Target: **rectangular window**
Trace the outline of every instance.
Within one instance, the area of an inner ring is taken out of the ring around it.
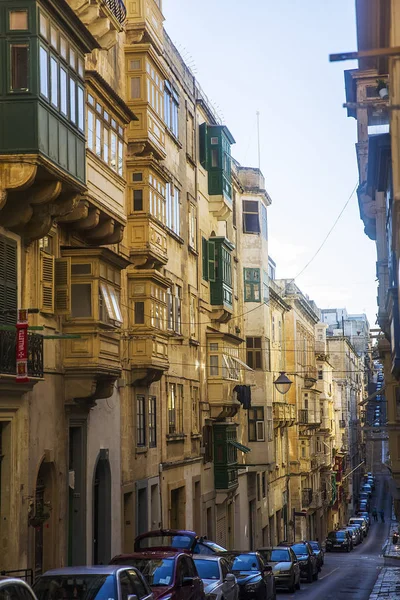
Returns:
[[[109,157],[109,132],[108,128],[104,127],[103,132],[103,159],[108,165]]]
[[[81,131],[84,132],[84,90],[79,85],[78,87],[78,126]]]
[[[203,280],[208,281],[208,241],[203,236],[202,238],[202,276]]]
[[[117,170],[117,138],[116,134],[111,131],[111,161],[110,165],[113,170]]]
[[[144,324],[145,322],[144,313],[145,303],[142,301],[138,301],[134,303],[134,323],[137,324]]]
[[[157,426],[156,409],[156,396],[149,396],[149,421],[148,425],[149,435],[149,447],[156,447],[157,445],[156,424]]]
[[[141,189],[136,189],[138,190],[133,190],[133,204],[134,204],[133,208],[135,212],[138,211],[143,211],[143,190]]]
[[[323,370],[318,370],[318,380],[323,380]]]
[[[96,118],[96,154],[100,159],[101,157],[102,144],[101,135],[101,122],[100,120]]]
[[[70,77],[69,81],[70,81],[69,85],[70,89],[70,120],[74,123],[76,123],[76,85],[75,80]]]
[[[9,12],[9,31],[26,31],[28,28],[28,10],[13,10]]]
[[[265,441],[264,424],[264,407],[251,407],[248,411],[248,437],[250,442]]]
[[[182,292],[182,288],[176,284],[175,288],[174,307],[174,329],[177,334],[181,334],[181,308]]]
[[[49,76],[48,71],[48,53],[46,49],[41,46],[40,49],[40,93],[48,99]]]
[[[12,44],[10,47],[11,73],[11,91],[27,91],[29,87],[29,48],[28,44]]]
[[[210,343],[209,348],[209,372],[210,376],[219,376],[219,362],[218,343]]]
[[[267,431],[267,441],[269,442],[273,441],[274,435],[273,430],[273,426],[272,407],[267,405],[266,410]]]
[[[183,385],[179,384],[169,384],[168,389],[168,434],[183,434]]]
[[[178,123],[179,97],[177,93],[168,81],[166,81],[164,91],[164,117],[165,123],[169,130],[178,138],[179,132]]]
[[[266,206],[262,203],[261,204],[261,223],[262,235],[266,241],[268,239],[268,235],[267,214],[267,210]]]
[[[243,233],[260,233],[259,207],[258,201],[243,200]]]
[[[190,337],[196,339],[197,337],[197,300],[196,296],[192,295],[190,295]]]
[[[48,20],[46,16],[42,13],[40,13],[40,26],[39,24],[40,33],[46,40],[48,36]]]
[[[262,362],[262,337],[247,337],[246,340],[247,362],[247,365],[251,368],[255,370],[262,370],[263,367]]]
[[[91,284],[71,284],[71,315],[73,318],[77,318],[92,317],[92,288]]]
[[[118,173],[122,178],[123,174],[123,142],[119,140],[118,143]]]
[[[110,321],[114,324],[119,323],[117,324],[122,324],[122,315],[120,310],[119,303],[115,290],[113,286],[102,281],[100,283],[100,320],[104,322],[108,322]]]
[[[192,386],[191,390],[192,412],[192,433],[197,435],[200,431],[199,426],[199,388],[196,386]]]
[[[136,420],[137,424],[136,431],[137,435],[136,444],[138,446],[145,446],[146,442],[146,432],[145,409],[145,396],[137,396],[136,401]]]
[[[93,150],[94,144],[94,113],[90,110],[88,110],[88,134],[87,141],[88,147],[92,150]]]
[[[140,77],[132,77],[131,80],[131,99],[139,99],[141,96],[141,88],[140,81],[141,83]]]
[[[67,78],[67,72],[60,66],[60,108],[62,113],[66,116],[68,116],[68,101]]]
[[[269,279],[268,274],[267,272],[263,270],[263,302],[266,304],[268,304],[269,300]]]
[[[180,201],[179,190],[171,183],[166,183],[166,223],[167,227],[173,231],[178,235],[180,235]]]
[[[244,302],[260,302],[261,298],[261,290],[260,273],[260,269],[244,268]]]
[[[50,75],[51,89],[50,87],[51,93],[51,104],[58,108],[58,101],[59,103],[58,94],[58,62],[51,56],[50,63]]]
[[[192,249],[197,250],[197,207],[194,203],[190,203],[189,212],[190,212],[189,217],[189,244]]]
[[[171,288],[167,288],[167,326],[168,330],[173,331],[174,329],[174,305],[172,292]]]

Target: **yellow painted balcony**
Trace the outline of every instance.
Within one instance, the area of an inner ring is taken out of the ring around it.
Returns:
[[[292,426],[296,420],[296,409],[295,405],[282,403],[283,402],[273,402],[273,411],[274,427]]]
[[[133,216],[128,219],[128,230],[130,254],[132,263],[137,267],[146,268],[159,268],[168,262],[167,245],[167,235],[165,230],[160,223],[159,223],[149,215]]]
[[[207,335],[207,374],[208,396],[211,412],[211,418],[223,418],[232,417],[236,415],[241,405],[237,399],[237,395],[234,391],[235,386],[241,383],[242,375],[243,363],[239,358],[239,347],[243,340],[235,335],[220,332],[222,333],[211,333]]]
[[[108,50],[116,44],[117,40],[117,34],[123,30],[126,17],[126,8],[124,0],[67,0],[67,2],[100,45],[102,49]]]
[[[133,383],[137,385],[141,382],[147,385],[160,379],[163,373],[168,370],[169,366],[168,355],[168,339],[161,335],[153,334],[139,334],[134,336],[130,341],[130,350],[129,354],[131,359]]]

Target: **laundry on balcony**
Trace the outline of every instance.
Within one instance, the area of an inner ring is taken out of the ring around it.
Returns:
[[[242,405],[244,409],[248,410],[251,406],[251,387],[248,385],[236,385],[233,390],[233,391],[237,393],[237,399]]]

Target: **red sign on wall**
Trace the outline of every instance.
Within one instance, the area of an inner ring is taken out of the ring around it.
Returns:
[[[19,383],[24,383],[29,382],[28,371],[28,312],[25,308],[18,310],[18,318],[16,326],[17,330],[16,357],[16,381]]]

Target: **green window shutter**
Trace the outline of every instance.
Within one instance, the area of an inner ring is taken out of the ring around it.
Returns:
[[[54,312],[54,272],[55,260],[53,256],[43,252],[40,255],[41,277],[40,283],[41,290],[40,309],[42,313],[53,314]]]
[[[208,151],[207,128],[207,123],[202,123],[199,127],[199,147],[200,163],[206,170],[208,167]]]
[[[206,281],[208,281],[208,242],[203,236],[202,238],[202,278]]]
[[[208,244],[208,277],[210,282],[214,282],[216,278],[216,262],[217,258],[216,251],[215,242],[209,241]]]
[[[17,243],[11,239],[0,235],[0,324],[15,324],[17,317]]]
[[[244,268],[244,302],[260,302],[261,298],[261,288],[260,273],[260,269]]]

